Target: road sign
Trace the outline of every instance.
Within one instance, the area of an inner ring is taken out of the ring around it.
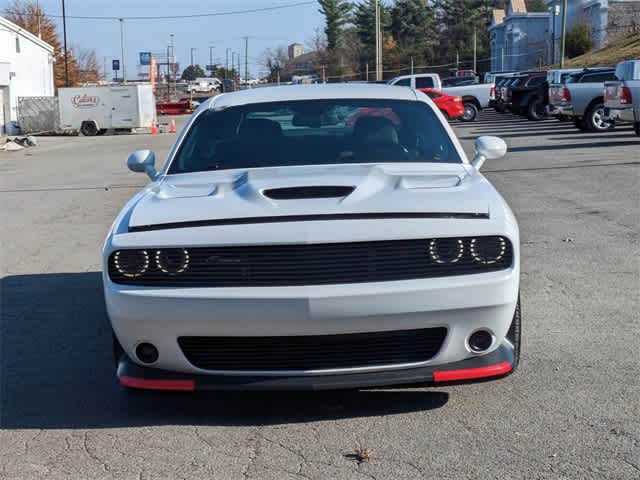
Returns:
[[[120,61],[116,59],[114,60],[112,60],[112,70],[116,71],[120,70]]]
[[[139,55],[140,61],[140,65],[150,65],[151,61],[151,52],[140,52]]]

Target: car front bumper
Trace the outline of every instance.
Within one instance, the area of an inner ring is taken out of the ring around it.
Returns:
[[[337,390],[341,389],[395,387],[405,386],[409,387],[441,385],[465,383],[502,378],[513,372],[515,365],[515,355],[514,348],[508,340],[505,340],[491,353],[444,365],[408,368],[386,371],[352,373],[335,375],[273,376],[247,375],[238,376],[187,374],[139,366],[131,361],[125,354],[121,357],[117,371],[118,380],[121,385],[131,388],[153,390],[186,391],[205,390],[232,390],[255,391],[284,390]]]
[[[483,356],[499,348],[510,326],[516,306],[519,287],[519,266],[517,261],[511,269],[495,272],[453,277],[375,283],[292,287],[216,288],[154,288],[117,285],[104,276],[106,306],[114,332],[131,362],[149,368],[135,357],[135,350],[140,343],[147,342],[157,347],[160,356],[151,368],[187,374],[247,377],[264,376],[279,377],[282,371],[216,371],[200,369],[189,362],[178,343],[178,338],[184,336],[225,336],[234,337],[305,336],[378,332],[443,327],[447,328],[447,335],[439,351],[429,360],[409,365],[384,365],[362,368],[357,367],[320,371],[301,371],[287,372],[287,376],[346,375],[358,373],[380,373],[409,368],[432,368]],[[484,329],[492,333],[493,343],[483,355],[472,353],[467,344],[468,336],[478,329]]]

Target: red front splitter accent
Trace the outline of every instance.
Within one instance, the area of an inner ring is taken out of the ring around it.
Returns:
[[[435,371],[433,374],[433,378],[434,382],[445,382],[467,380],[483,378],[504,375],[512,371],[512,366],[509,362],[505,361],[497,364],[484,367],[473,368],[443,371]]]
[[[186,391],[195,391],[195,380],[178,380],[148,379],[125,376],[119,378],[120,384],[127,387],[132,388],[154,390]]]

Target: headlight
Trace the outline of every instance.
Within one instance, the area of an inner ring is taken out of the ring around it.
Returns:
[[[113,262],[116,269],[119,273],[126,277],[133,278],[139,277],[148,270],[150,262],[149,256],[146,250],[122,250],[115,253],[113,257]]]
[[[470,251],[473,258],[476,262],[487,265],[495,264],[503,258],[507,249],[507,245],[505,239],[501,237],[486,237],[479,240],[475,238],[471,239],[470,244]]]
[[[164,250],[157,250],[155,254],[155,260],[157,268],[161,271],[170,275],[175,275],[183,272],[189,267],[189,252],[185,249],[168,249]]]
[[[440,264],[457,263],[462,257],[464,253],[464,245],[462,240],[458,239],[432,239],[429,244],[429,254],[433,262]]]

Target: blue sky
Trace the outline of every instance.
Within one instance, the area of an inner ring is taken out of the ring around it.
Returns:
[[[317,3],[268,12],[204,18],[152,20],[124,20],[124,36],[127,77],[137,75],[138,52],[143,51],[161,52],[166,51],[170,33],[174,34],[177,60],[182,68],[190,63],[190,47],[196,48],[195,62],[204,65],[209,63],[209,46],[215,46],[214,57],[224,63],[226,48],[245,54],[243,36],[249,35],[249,67],[251,73],[257,74],[262,68],[259,64],[264,50],[268,47],[299,42],[306,46],[310,41],[317,27],[322,26],[323,20],[319,13]],[[235,11],[296,3],[302,0],[208,0],[65,0],[66,14],[70,16],[166,16]],[[120,58],[120,29],[118,20],[101,20],[67,19],[67,44],[94,48],[101,64],[106,56],[109,66],[112,58]],[[61,15],[61,0],[38,0],[47,14]],[[0,0],[1,9],[7,8],[8,0]],[[61,29],[62,25],[61,19],[56,19]]]

